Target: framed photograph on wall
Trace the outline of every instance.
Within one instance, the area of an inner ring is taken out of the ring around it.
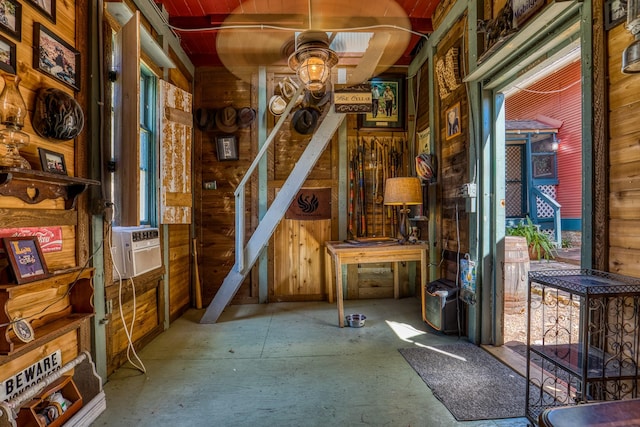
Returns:
[[[458,102],[450,108],[446,110],[445,118],[446,122],[446,139],[450,139],[456,136],[461,134],[460,115],[460,103]]]
[[[64,156],[63,154],[55,152],[42,148],[38,147],[38,149],[41,165],[43,171],[58,174],[67,175],[67,171]]]
[[[609,30],[613,28],[626,20],[627,16],[627,0],[606,0],[604,8],[604,19],[605,29]]]
[[[0,0],[0,31],[21,42],[22,5],[16,1],[18,0]]]
[[[372,111],[368,113],[358,115],[358,127],[361,129],[374,129],[405,130],[404,106],[406,102],[404,88],[404,78],[401,76],[381,76],[368,80],[371,86],[372,96]]]
[[[38,241],[37,237],[33,236],[18,236],[14,237],[4,237],[2,240],[7,257],[9,259],[12,272],[17,283],[21,284],[37,280],[48,277],[49,273]]]
[[[239,160],[239,154],[238,143],[237,138],[233,135],[225,135],[216,137],[218,161],[235,160]]]
[[[54,24],[56,23],[56,0],[26,0],[28,4],[32,6],[36,9]]]
[[[5,71],[11,74],[16,74],[16,62],[17,64],[16,55],[16,45],[7,39],[0,35],[0,69]]]
[[[77,91],[80,90],[80,53],[44,26],[39,23],[34,23],[34,40],[33,67],[69,86]]]

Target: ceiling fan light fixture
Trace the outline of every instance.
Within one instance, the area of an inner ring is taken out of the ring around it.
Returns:
[[[327,35],[323,32],[315,31],[308,31],[301,34],[298,38],[298,45],[296,50],[289,58],[288,62],[291,69],[296,72],[298,78],[307,89],[313,92],[322,91],[331,74],[331,68],[338,63],[338,57],[336,53],[330,49]]]

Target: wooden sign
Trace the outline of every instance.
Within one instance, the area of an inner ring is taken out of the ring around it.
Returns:
[[[0,401],[6,401],[18,395],[28,388],[33,386],[43,380],[46,376],[62,367],[62,359],[61,350],[59,349],[54,352],[46,356],[35,363],[16,373],[0,383]]]
[[[285,215],[285,219],[304,220],[312,220],[331,219],[331,188],[309,188],[300,190],[291,204]]]
[[[371,85],[368,83],[339,89],[334,90],[334,100],[335,112],[340,113],[366,113],[372,111],[372,98]]]

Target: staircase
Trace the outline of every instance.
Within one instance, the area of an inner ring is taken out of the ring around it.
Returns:
[[[270,207],[245,246],[244,246],[244,204],[245,186],[258,163],[267,150],[285,117],[289,114],[292,105],[289,105],[274,128],[235,192],[236,228],[236,260],[234,265],[202,317],[199,323],[215,323],[225,308],[230,302],[267,245],[276,228],[293,200],[345,117],[344,113],[336,113],[332,106],[321,122],[303,153],[286,181],[278,192]],[[297,99],[298,93],[292,98]]]

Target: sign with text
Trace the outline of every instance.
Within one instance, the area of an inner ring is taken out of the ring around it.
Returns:
[[[334,100],[335,112],[340,113],[366,113],[372,111],[372,98],[371,85],[367,83],[356,86],[347,87],[334,90]]]
[[[26,367],[0,383],[0,401],[7,401],[40,382],[50,374],[62,368],[62,361],[61,350],[59,349],[52,353],[46,356],[30,366]]]
[[[44,253],[62,251],[62,227],[23,227],[21,228],[8,228],[0,229],[0,238],[5,237],[29,237],[33,236],[37,237],[42,252]]]

